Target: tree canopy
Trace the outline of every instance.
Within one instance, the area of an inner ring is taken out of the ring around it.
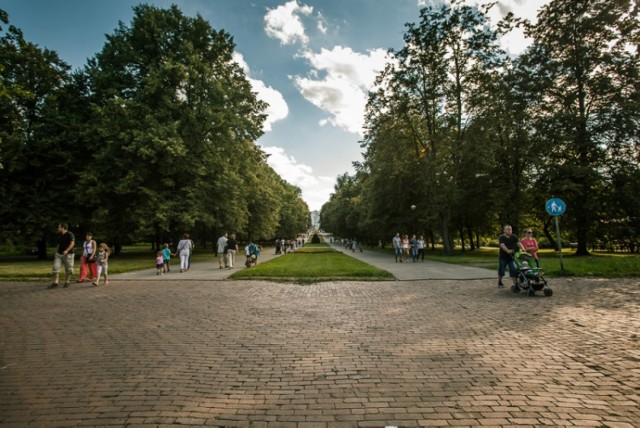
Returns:
[[[256,97],[241,67],[233,61],[234,44],[232,36],[223,30],[215,30],[203,17],[186,17],[176,5],[166,9],[139,4],[129,27],[122,22],[107,38],[103,48],[81,70],[73,72],[55,53],[25,41],[21,32],[12,26],[3,31],[0,47],[2,82],[0,89],[0,142],[0,179],[5,200],[1,213],[3,239],[25,244],[44,237],[61,221],[69,222],[79,232],[90,230],[96,235],[116,243],[146,239],[158,244],[176,238],[187,229],[195,237],[206,241],[222,231],[233,231],[246,239],[269,239],[283,232],[293,236],[309,228],[309,210],[298,189],[282,180],[267,163],[267,155],[254,143],[261,135],[267,105]],[[3,23],[8,24],[8,15],[2,12]]]
[[[638,180],[639,167],[640,69],[638,1],[553,0],[540,10],[538,22],[534,25],[508,14],[500,23],[490,23],[487,10],[458,2],[422,8],[419,24],[407,24],[402,49],[389,51],[392,58],[380,76],[367,104],[364,162],[356,165],[356,175],[340,177],[330,200],[321,210],[322,227],[342,236],[356,235],[373,242],[388,241],[396,231],[421,234],[442,244],[446,254],[451,254],[454,242],[473,248],[480,243],[480,237],[496,237],[506,222],[516,229],[534,226],[546,231],[548,224],[543,202],[551,197],[564,197],[571,213],[563,216],[563,224],[577,244],[577,254],[588,254],[588,244],[596,240],[619,239],[638,242]],[[522,26],[534,42],[521,56],[511,57],[498,48],[499,37],[516,26]]]

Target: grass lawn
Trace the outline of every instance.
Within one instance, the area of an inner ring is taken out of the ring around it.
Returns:
[[[52,276],[52,262],[53,248],[48,253],[51,257],[46,260],[38,260],[33,256],[7,257],[0,260],[0,281],[17,281],[50,280]],[[120,254],[110,258],[109,269],[109,274],[121,273],[155,268],[155,254],[147,243],[134,246],[125,246]],[[191,260],[195,262],[202,261],[214,261],[214,255],[209,248],[200,251],[196,250],[193,255]],[[76,251],[74,266],[74,279],[78,278],[80,267],[80,258]],[[172,257],[172,265],[179,264],[179,257]],[[63,270],[60,277],[65,278]]]
[[[329,247],[325,244],[309,244],[293,253],[287,254],[256,266],[252,268],[236,272],[229,278],[234,279],[266,279],[274,281],[294,282],[302,284],[336,280],[336,281],[351,280],[393,280],[393,275],[385,271],[345,255]]]
[[[563,251],[562,260],[565,269],[561,270],[560,258],[555,250],[541,250],[539,254],[541,266],[547,277],[560,276],[595,277],[607,278],[626,277],[640,277],[640,255],[636,254],[606,253],[595,253],[591,256],[581,257],[575,256],[571,250]],[[458,264],[468,264],[498,270],[498,249],[484,247],[472,252],[468,251],[464,253],[458,252],[454,256],[448,257],[442,256],[436,251],[427,250],[425,258],[436,261]]]

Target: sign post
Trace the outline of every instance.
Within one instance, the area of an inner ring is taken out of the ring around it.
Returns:
[[[560,265],[561,271],[564,271],[562,256],[562,244],[560,234],[559,222],[558,217],[563,214],[566,210],[566,206],[565,202],[561,199],[557,198],[551,198],[545,203],[546,210],[550,215],[555,217],[555,223],[558,240],[558,247],[560,258]]]

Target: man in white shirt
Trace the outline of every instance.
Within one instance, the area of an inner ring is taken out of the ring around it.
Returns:
[[[217,241],[217,255],[219,262],[219,268],[222,269],[227,267],[226,248],[227,240],[228,240],[226,231]]]

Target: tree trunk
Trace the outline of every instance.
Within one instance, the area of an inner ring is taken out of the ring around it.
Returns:
[[[443,243],[443,254],[446,256],[451,256],[453,253],[449,231],[448,222],[446,216],[441,215],[441,231]]]
[[[549,227],[552,222],[553,217],[549,217],[549,218],[544,224],[543,230],[544,234],[554,249],[558,249],[557,248],[556,242],[549,230]]]
[[[37,256],[39,260],[45,260],[47,257],[46,235],[46,234],[47,233],[43,233],[41,239],[37,241]]]

